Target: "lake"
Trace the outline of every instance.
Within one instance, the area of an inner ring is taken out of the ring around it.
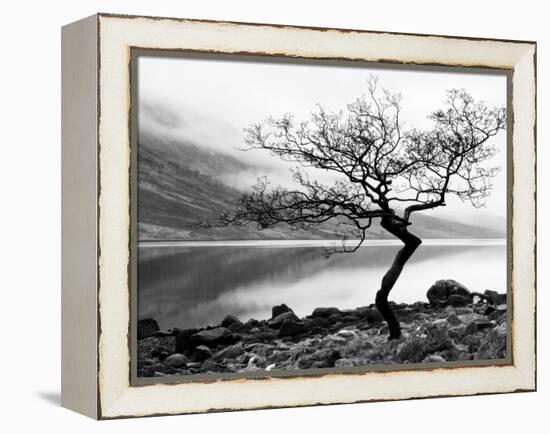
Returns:
[[[300,317],[310,314],[314,308],[322,306],[335,306],[341,309],[352,308],[372,304],[381,279],[402,244],[393,240],[368,240],[356,253],[334,254],[327,259],[322,252],[334,241],[283,241],[201,242],[139,242],[138,247],[138,318],[153,317],[162,329],[196,327],[218,324],[228,314],[234,314],[242,320],[270,318],[272,305],[286,303]],[[473,291],[483,292],[486,288],[506,293],[506,241],[498,239],[484,240],[438,240],[425,240],[409,261],[390,295],[390,300],[401,302],[427,301],[425,293],[437,279],[455,279]]]

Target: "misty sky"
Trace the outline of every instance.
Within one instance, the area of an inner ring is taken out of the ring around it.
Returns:
[[[402,94],[402,118],[405,127],[429,128],[430,122],[425,116],[443,105],[446,89],[464,88],[476,98],[483,100],[490,106],[506,106],[506,77],[502,75],[430,72],[413,70],[340,66],[185,58],[140,57],[138,67],[140,116],[139,123],[140,129],[152,130],[158,134],[190,141],[198,145],[229,154],[241,160],[263,168],[274,184],[288,184],[290,180],[288,169],[297,165],[283,162],[261,150],[243,152],[243,129],[251,123],[262,121],[269,117],[292,113],[297,120],[307,120],[317,103],[334,112],[343,109],[367,90],[366,81],[371,73],[379,76],[379,86]],[[433,211],[431,215],[473,222],[482,216],[506,217],[506,131],[492,139],[500,151],[494,159],[494,166],[501,166],[501,173],[493,180],[494,189],[484,209],[478,211],[468,203],[463,203],[454,197],[447,200],[447,206]],[[241,174],[228,182],[243,190],[253,184],[258,174],[253,172]],[[317,177],[326,182],[332,182],[332,175],[324,174]]]

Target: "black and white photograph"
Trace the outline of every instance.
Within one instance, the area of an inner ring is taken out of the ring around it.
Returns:
[[[138,377],[168,378],[234,374],[249,376],[317,372],[505,363],[510,360],[509,232],[509,74],[495,70],[387,65],[345,61],[324,61],[208,54],[142,52],[134,62],[132,94],[135,190],[134,203],[136,324],[135,365]]]

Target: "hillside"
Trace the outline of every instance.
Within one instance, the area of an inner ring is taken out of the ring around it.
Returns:
[[[295,230],[285,225],[260,231],[253,225],[224,227],[207,229],[198,227],[197,224],[235,206],[240,192],[223,182],[224,175],[234,175],[253,168],[228,155],[214,152],[183,141],[175,141],[140,132],[138,163],[138,240],[218,240],[259,239],[326,239],[339,238],[352,228],[347,223],[330,221],[307,230]],[[505,236],[504,229],[492,229],[434,217],[424,213],[418,213],[413,216],[414,232],[422,238],[501,238]],[[392,238],[377,223],[368,232],[369,239]]]

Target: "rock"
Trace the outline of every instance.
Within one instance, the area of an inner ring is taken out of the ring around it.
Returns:
[[[341,313],[339,309],[335,307],[318,307],[312,312],[311,317],[312,318],[316,318],[320,317],[323,318],[327,318],[335,314],[340,315]]]
[[[446,320],[451,326],[458,326],[462,324],[462,321],[453,313],[449,315]]]
[[[506,324],[501,324],[490,331],[483,339],[479,347],[476,355],[476,359],[484,360],[485,359],[500,359],[506,357],[507,341],[507,329]]]
[[[235,339],[233,335],[227,328],[223,327],[217,327],[212,329],[203,330],[192,335],[191,334],[190,340],[196,347],[200,345],[205,345],[209,347],[216,346],[222,344],[229,344],[233,343]]]
[[[268,321],[268,326],[274,328],[279,328],[285,320],[293,320],[298,321],[299,319],[292,311],[288,311],[280,314]]]
[[[329,326],[330,325],[330,321],[325,318],[318,317],[316,318],[306,319],[304,322],[305,327],[309,330],[313,330],[317,328],[319,328],[324,329],[324,328]]]
[[[202,362],[211,357],[212,357],[212,353],[210,349],[207,346],[203,345],[199,345],[195,350],[192,355],[191,358],[194,362]]]
[[[243,354],[244,354],[245,350],[243,348],[240,344],[236,344],[225,348],[219,351],[211,357],[215,360],[234,359]]]
[[[427,332],[427,344],[426,346],[429,352],[432,352],[446,350],[454,347],[454,344],[447,331],[444,327],[434,326],[436,327],[430,327]]]
[[[440,280],[436,281],[434,285],[429,288],[426,295],[430,303],[430,304],[434,304],[443,303],[447,302],[450,296],[455,295],[468,298],[469,299],[470,295],[470,291],[465,287],[461,284],[453,280],[449,279],[450,280]]]
[[[151,350],[151,356],[155,357],[162,361],[166,359],[170,354],[170,352],[166,348],[161,346],[157,346]]]
[[[499,294],[498,292],[491,290],[486,290],[483,294],[485,295],[491,304],[495,305],[507,304],[507,295],[505,294]]]
[[[175,349],[177,353],[183,353],[195,349],[196,345],[191,344],[190,339],[192,335],[198,332],[198,329],[194,328],[188,329],[175,329],[174,332],[176,344],[176,348]]]
[[[414,337],[400,344],[397,349],[397,355],[400,360],[404,362],[418,363],[422,361],[425,357],[428,351],[426,339],[418,337]]]
[[[299,321],[291,320],[284,320],[279,331],[278,336],[281,337],[289,336],[293,336],[297,335],[306,331],[306,329],[303,322]]]
[[[281,314],[288,312],[294,313],[291,308],[289,308],[286,304],[282,303],[284,304],[273,306],[272,309],[272,316],[271,318],[273,319]]]
[[[274,351],[271,355],[267,357],[267,363],[272,364],[277,364],[286,361],[292,356],[290,352],[291,351]]]
[[[446,359],[439,355],[432,354],[427,356],[426,356],[423,361],[423,363],[442,363],[446,362]]]
[[[478,331],[486,329],[495,327],[495,323],[491,321],[484,319],[480,320],[477,320],[467,325],[465,332],[466,335],[470,335],[475,333]]]
[[[138,321],[137,326],[137,333],[138,339],[142,339],[150,337],[160,330],[157,321],[152,318],[146,318]]]
[[[232,315],[227,315],[222,321],[220,325],[223,327],[227,328],[233,324],[243,325],[242,324],[242,323],[236,316]]]
[[[186,365],[189,361],[185,355],[178,353],[174,353],[166,358],[163,363],[167,366],[170,367],[174,368],[178,368]]]
[[[376,308],[365,308],[367,309],[362,309],[360,313],[360,316],[364,319],[370,324],[377,324],[383,322],[383,318],[382,316]]]
[[[461,295],[456,294],[452,294],[447,298],[446,303],[447,305],[455,307],[462,307],[467,306],[470,302],[469,298],[466,297]]]
[[[478,335],[467,335],[462,339],[461,343],[467,347],[469,352],[477,352],[482,340],[480,336]]]
[[[173,332],[174,331],[160,330],[153,334],[153,336],[158,337],[171,337],[174,335]]]
[[[322,368],[333,367],[336,361],[341,358],[340,352],[336,350],[332,349],[321,349],[309,355],[304,356],[300,359],[298,363],[298,367],[302,369],[307,368]]]
[[[352,361],[348,359],[344,358],[335,360],[334,367],[341,368],[353,367],[354,365]]]

